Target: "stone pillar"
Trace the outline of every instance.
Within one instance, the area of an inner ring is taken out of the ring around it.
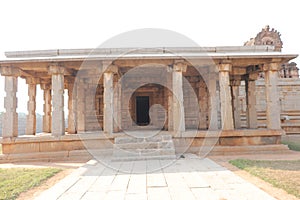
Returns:
[[[60,136],[65,134],[65,128],[64,107],[64,68],[60,66],[56,65],[49,66],[49,70],[52,75],[52,102],[53,106],[52,117],[52,128],[51,128],[53,137],[54,136]]]
[[[217,83],[217,75],[215,71],[215,66],[210,66],[211,69],[209,71],[208,87],[209,99],[209,114],[208,112],[209,120],[209,130],[218,130],[218,102]]]
[[[104,133],[109,134],[111,134],[113,131],[113,98],[114,100],[113,93],[113,72],[109,71],[107,72],[105,72],[103,76],[104,94],[103,99],[104,97],[104,110],[103,115],[104,113],[103,120]]]
[[[172,71],[174,70],[168,67],[167,72],[167,85],[168,89],[167,93],[168,99],[168,131],[174,131],[173,122],[173,94],[171,90],[172,90]]]
[[[74,111],[74,106],[73,99],[74,101],[73,95],[77,95],[75,94],[77,93],[73,94],[74,83],[74,79],[73,77],[71,78],[69,77],[68,81],[67,79],[68,87],[68,129],[67,129],[69,134],[75,134],[76,132],[76,127]]]
[[[198,89],[199,107],[200,111],[199,118],[199,129],[207,129],[207,122],[208,104],[208,96],[207,87],[204,81],[205,80],[200,80],[199,84],[198,85]]]
[[[52,106],[51,103],[51,84],[49,83],[43,83],[39,86],[41,86],[41,88],[44,92],[43,97],[44,95],[44,100],[43,113],[44,111],[43,120],[43,132],[48,133],[52,132],[51,131],[51,127],[52,125],[51,120],[52,122],[51,115]]]
[[[119,132],[121,129],[121,103],[122,99],[121,94],[121,85],[118,81],[118,79],[115,79],[114,82],[114,92],[113,90],[114,96],[113,94],[114,99],[113,106],[114,106],[113,111],[114,111],[113,122],[114,120],[113,127],[113,132]]]
[[[230,86],[230,82],[229,73],[231,69],[231,63],[221,63],[223,64],[219,64],[219,77],[220,91],[221,111],[221,119],[222,129],[225,130],[232,130],[234,129],[233,122],[232,103],[232,96]]]
[[[257,76],[255,74],[251,74],[245,82],[246,94],[246,102],[247,106],[246,111],[247,123],[247,127],[251,129],[256,129],[257,127],[257,119],[256,100],[256,95],[255,93],[256,89],[256,85],[255,81]]]
[[[77,101],[77,115],[76,113],[77,119],[77,130],[78,132],[82,132],[86,131],[86,127],[85,123],[86,119],[86,115],[85,98],[86,94],[85,96],[86,91],[85,88],[85,84],[84,80],[78,80],[77,85],[76,83]]]
[[[40,83],[38,78],[29,77],[31,78],[26,78],[26,82],[28,85],[28,93],[29,99],[27,105],[28,112],[26,124],[26,129],[25,131],[26,135],[35,135],[36,133],[36,94],[36,84]]]
[[[5,76],[5,89],[6,95],[4,98],[4,104],[5,112],[3,116],[2,131],[2,137],[5,138],[17,137],[18,135],[18,115],[16,111],[17,107],[17,99],[16,95],[17,89],[17,81],[19,74],[19,70],[15,68],[9,67],[0,67],[0,71],[2,76]]]
[[[240,80],[231,80],[232,97],[233,113],[234,121],[234,125],[235,129],[237,129],[241,128],[241,116],[240,118],[241,113],[240,109],[239,92]]]
[[[182,62],[178,62],[173,65],[172,80],[173,104],[173,109],[172,107],[173,115],[173,128],[176,136],[180,136],[182,132],[186,131],[185,130],[185,117],[183,100],[183,77],[182,72],[186,72],[187,65]]]
[[[266,102],[267,110],[266,108],[267,124],[267,128],[270,129],[281,129],[280,114],[281,111],[279,102],[278,83],[278,71],[280,68],[280,63],[269,63],[271,64],[267,64],[264,66],[265,74],[265,78],[266,98]]]

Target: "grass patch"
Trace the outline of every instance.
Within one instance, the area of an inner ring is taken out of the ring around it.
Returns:
[[[282,141],[282,144],[288,145],[288,148],[291,149],[289,150],[300,151],[300,142],[288,141]]]
[[[57,173],[61,171],[61,169],[53,168],[19,168],[3,169],[5,168],[1,169],[0,170],[0,199],[11,200],[16,199],[19,195],[19,194],[39,185],[44,181],[49,178],[53,176]]]
[[[284,190],[288,193],[300,198],[300,160],[288,161],[263,161],[255,160],[237,159],[229,161],[231,164],[250,173],[251,174],[258,177],[271,184],[275,187],[280,188]]]

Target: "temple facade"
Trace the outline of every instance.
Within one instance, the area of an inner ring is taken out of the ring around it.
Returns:
[[[94,49],[27,51],[6,53],[7,59],[0,61],[0,74],[5,77],[5,113],[3,119],[2,142],[3,154],[50,152],[69,152],[86,149],[85,141],[90,141],[90,148],[101,149],[109,148],[108,141],[113,145],[117,137],[131,136],[138,137],[144,133],[154,131],[157,135],[162,134],[171,135],[176,151],[180,150],[188,140],[189,144],[187,151],[196,151],[208,141],[212,141],[215,151],[223,152],[234,147],[261,146],[265,148],[279,146],[281,135],[285,133],[281,126],[280,95],[278,88],[279,78],[279,73],[285,76],[296,76],[293,72],[286,72],[286,67],[293,64],[285,64],[298,56],[294,54],[286,54],[281,52],[282,42],[269,36],[258,35],[259,39],[266,42],[257,45],[258,39],[254,39],[243,46],[198,48],[194,47],[132,49]],[[28,111],[25,136],[18,136],[18,116],[16,111],[18,100],[16,95],[18,78],[26,79],[28,90]],[[259,126],[256,94],[257,86],[256,82],[263,74],[264,80],[263,84],[266,109],[265,114],[265,127]],[[44,107],[43,124],[43,133],[36,133],[36,115],[35,111],[37,103],[43,103]],[[36,102],[36,90],[38,86],[44,91],[44,102]],[[68,95],[68,113],[64,111],[64,95]],[[245,103],[240,101],[241,92],[245,97]],[[267,28],[262,30],[279,34]],[[69,119],[66,127],[65,118]]]

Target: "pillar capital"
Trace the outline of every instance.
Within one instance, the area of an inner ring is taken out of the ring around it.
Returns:
[[[281,63],[277,62],[271,62],[273,63],[264,64],[263,67],[263,71],[266,71],[264,72],[269,71],[279,71],[281,67]]]
[[[26,77],[26,84],[40,84],[40,78],[32,77]]]
[[[218,65],[218,70],[221,72],[230,72],[232,68],[232,64],[231,60],[225,60],[221,61]]]
[[[17,68],[9,66],[1,66],[0,69],[0,74],[3,76],[13,76],[17,77],[20,76],[21,72],[19,68]]]
[[[173,66],[173,70],[175,71],[182,72],[186,72],[187,68],[187,65],[185,61],[183,60],[175,60]]]
[[[52,64],[54,65],[49,65],[49,71],[48,69],[49,74],[55,75],[56,74],[64,74],[65,70],[65,68],[58,64]]]
[[[241,84],[241,80],[237,79],[236,81],[236,79],[232,79],[231,81],[230,79],[230,85],[233,86],[240,86]]]
[[[103,70],[107,73],[112,73],[117,74],[118,72],[118,68],[120,67],[112,62],[114,61],[108,60],[104,60],[106,61],[102,61]]]
[[[258,79],[259,73],[258,72],[256,73],[251,73],[247,75],[246,80],[249,81],[256,81]]]
[[[51,83],[41,83],[40,86],[42,90],[50,90],[51,88]]]

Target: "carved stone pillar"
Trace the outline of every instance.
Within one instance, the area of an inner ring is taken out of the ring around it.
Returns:
[[[31,78],[26,78],[26,82],[28,85],[28,93],[29,99],[27,105],[28,112],[26,124],[26,132],[25,130],[26,135],[35,135],[36,133],[36,94],[36,84],[40,83],[38,78],[29,77]]]
[[[52,135],[55,136],[60,136],[65,134],[65,130],[64,105],[64,68],[58,65],[53,65],[49,67],[49,71],[52,75],[52,102],[53,106],[52,117]]]
[[[180,61],[181,62],[178,62],[173,65],[172,80],[173,104],[173,109],[172,107],[173,115],[173,128],[176,136],[181,136],[181,133],[185,131],[185,117],[183,99],[183,77],[182,72],[186,72],[187,65],[184,63]]]
[[[72,93],[74,93],[73,87],[74,89],[74,78],[70,78],[70,76],[68,80],[67,79],[68,93],[68,129],[67,129],[69,134],[75,134],[76,132],[76,127],[74,111],[74,106],[73,99],[74,101],[73,95],[77,95]]]
[[[218,128],[218,102],[217,83],[217,75],[214,68],[213,70],[214,66],[210,66],[209,76],[208,83],[209,101],[209,114],[208,112],[209,120],[209,130],[217,130]]]
[[[169,90],[167,91],[168,99],[168,131],[174,131],[173,124],[173,94],[171,90],[172,90],[172,72],[173,70],[169,68],[168,67],[167,80],[167,85]]]
[[[114,113],[113,117],[114,121],[113,126],[113,131],[115,132],[119,132],[121,129],[121,103],[122,99],[121,94],[121,83],[119,83],[117,77],[114,81],[114,92],[113,90],[114,95],[113,96],[114,100],[113,104],[114,108],[113,109]]]
[[[86,123],[85,125],[86,119],[86,109],[85,105],[86,101],[85,96],[86,90],[84,80],[78,80],[76,85],[77,99],[77,112],[76,116],[77,120],[77,130],[78,132],[82,132],[86,131]]]
[[[239,92],[240,80],[231,80],[232,96],[233,111],[234,123],[234,127],[237,129],[241,128],[241,120],[240,113],[241,115],[240,106],[240,102],[238,96],[239,98]]]
[[[199,118],[200,122],[199,123],[199,129],[206,129],[208,128],[207,123],[208,105],[208,96],[207,87],[204,81],[205,80],[200,80],[199,84],[198,85],[198,89],[199,107],[200,111]]]
[[[51,84],[49,83],[43,83],[39,86],[41,86],[41,88],[44,92],[43,96],[44,98],[44,104],[43,109],[44,113],[43,118],[43,132],[48,133],[52,132],[51,131],[52,121],[51,116],[52,105],[51,104]]]
[[[277,85],[278,87],[278,71],[280,68],[280,63],[272,63],[268,64],[265,64],[264,68],[265,74],[265,78],[266,98],[266,102],[267,108],[266,112],[267,118],[267,128],[270,129],[281,129],[280,114],[280,113],[279,95]]]
[[[103,77],[104,93],[104,110],[103,115],[104,113],[103,120],[104,133],[109,134],[111,134],[113,131],[113,90],[113,72],[109,71],[107,72],[105,72]]]
[[[231,63],[225,63],[227,62],[220,64],[219,65],[219,77],[220,91],[221,109],[221,113],[222,129],[225,130],[233,130],[234,128],[233,123],[232,104],[232,96],[230,86],[230,82],[229,73],[231,69]]]
[[[255,93],[256,89],[256,85],[255,80],[256,80],[258,75],[252,74],[251,74],[245,82],[246,94],[246,100],[247,108],[246,112],[247,122],[247,127],[251,129],[256,129],[257,127],[257,119],[256,100],[256,95]]]
[[[18,135],[18,115],[16,111],[17,107],[17,99],[16,95],[17,89],[17,79],[19,75],[19,70],[15,68],[9,67],[0,67],[0,71],[2,76],[5,76],[5,89],[6,95],[4,98],[4,104],[5,112],[3,116],[2,131],[2,137],[5,138],[17,137]]]

